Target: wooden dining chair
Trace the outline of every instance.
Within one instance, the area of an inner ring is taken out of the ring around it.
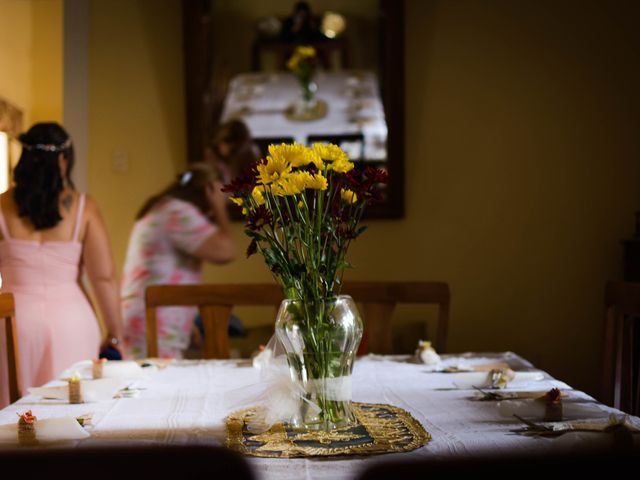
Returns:
[[[392,282],[345,282],[342,289],[342,293],[350,295],[356,302],[361,304],[367,342],[367,348],[362,353],[368,352],[386,354],[393,353],[392,342],[392,318],[395,307],[399,304],[432,304],[438,306],[437,330],[434,345],[438,352],[445,352],[448,334],[448,329],[450,305],[450,289],[448,284],[444,282],[425,281],[407,282],[400,281]]]
[[[602,368],[602,401],[628,413],[635,415],[640,414],[640,283],[615,281],[606,283],[605,292],[605,306],[604,337]]]
[[[4,325],[8,371],[9,389],[9,397],[11,404],[20,398],[19,379],[19,361],[17,333],[15,319],[15,307],[14,298],[12,293],[7,292],[0,294],[0,318],[3,319]]]
[[[156,285],[148,287],[146,291],[147,347],[149,357],[158,356],[158,344],[156,311],[158,307],[169,306],[197,306],[202,318],[205,332],[204,358],[229,358],[228,319],[233,307],[238,305],[273,306],[277,309],[283,299],[282,287],[274,283],[251,283],[247,284]],[[446,351],[450,298],[449,285],[443,282],[344,282],[342,293],[351,295],[354,300],[362,305],[362,313],[367,341],[367,348],[358,352],[392,353],[392,314],[397,304],[434,304],[439,307],[437,335],[435,342],[436,349],[441,352]]]
[[[257,477],[247,458],[229,449],[219,446],[167,444],[169,445],[137,443],[134,439],[119,444],[64,446],[49,446],[45,448],[5,447],[0,450],[0,464],[5,472],[15,472],[22,479],[41,480],[56,472],[63,472],[62,477],[77,478],[85,474],[92,480],[112,480],[120,478],[193,479],[216,478],[232,478],[236,480],[252,480]]]
[[[282,288],[275,283],[269,284],[265,283],[253,284],[210,284],[188,285],[156,285],[148,287],[145,294],[147,330],[147,349],[149,357],[156,357],[158,353],[158,344],[156,312],[158,307],[169,306],[197,306],[203,322],[204,330],[204,340],[203,357],[209,359],[229,358],[228,322],[232,308],[237,305],[266,306],[273,305],[277,310],[283,298]]]

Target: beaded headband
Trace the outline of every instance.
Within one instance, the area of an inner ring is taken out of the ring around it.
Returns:
[[[37,150],[48,152],[58,152],[63,151],[67,149],[71,146],[71,140],[70,138],[61,144],[30,144],[22,142],[23,149],[30,151]]]

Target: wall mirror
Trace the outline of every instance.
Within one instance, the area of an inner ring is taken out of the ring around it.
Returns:
[[[389,184],[384,188],[384,201],[370,206],[366,214],[367,218],[401,218],[404,213],[404,89],[403,2],[391,0],[313,0],[306,2],[279,0],[264,2],[257,0],[183,0],[183,24],[185,88],[187,121],[188,157],[190,161],[201,161],[212,138],[221,126],[239,120],[249,129],[255,154],[264,155],[268,144],[295,141],[309,145],[315,142],[334,142],[346,150],[359,169],[372,164],[389,172]],[[314,47],[316,65],[311,106],[301,110],[302,89],[287,64],[298,45]],[[233,218],[240,219],[239,211],[232,211]]]

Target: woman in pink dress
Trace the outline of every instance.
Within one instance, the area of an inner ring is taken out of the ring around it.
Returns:
[[[22,153],[14,173],[14,186],[0,197],[0,272],[2,276],[2,291],[14,293],[20,368],[20,388],[23,395],[30,386],[38,386],[58,376],[62,371],[78,361],[98,357],[100,347],[117,347],[122,337],[122,327],[115,270],[107,232],[97,204],[89,197],[74,190],[70,176],[74,161],[73,148],[69,134],[56,123],[39,123],[21,136]],[[87,275],[106,326],[106,338],[102,339],[99,323],[80,281],[83,268]],[[0,356],[0,406],[8,403],[6,355]],[[4,333],[0,332],[0,348],[5,349]]]
[[[230,224],[226,208],[226,198],[212,166],[204,163],[194,165],[164,190],[147,201],[138,214],[129,241],[122,282],[122,308],[125,331],[124,341],[125,351],[131,357],[140,358],[146,356],[146,327],[144,295],[147,286],[155,284],[196,284],[202,282],[202,261],[218,264],[224,264],[234,259],[235,247],[230,231]],[[189,307],[165,307],[158,310],[159,355],[163,357],[180,358],[189,345],[198,309]]]

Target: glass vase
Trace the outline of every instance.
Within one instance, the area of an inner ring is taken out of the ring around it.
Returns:
[[[300,83],[301,89],[299,98],[295,101],[295,113],[300,116],[311,115],[317,107],[317,100],[316,96],[317,88],[317,84],[312,81],[301,81]]]
[[[286,352],[291,378],[297,385],[300,395],[298,410],[289,422],[293,428],[329,431],[333,429],[355,425],[356,420],[351,403],[351,377],[355,356],[363,333],[363,324],[355,303],[350,296],[342,295],[334,298],[314,301],[284,300],[280,307],[276,322],[276,335]]]

